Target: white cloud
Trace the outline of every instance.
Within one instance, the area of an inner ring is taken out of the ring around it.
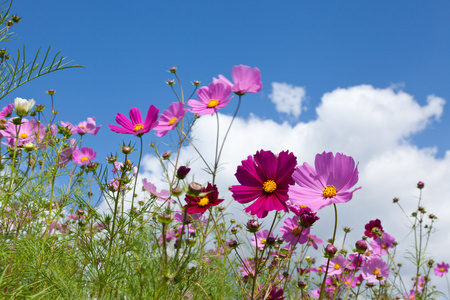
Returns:
[[[276,110],[279,112],[289,114],[287,115],[292,115],[296,118],[300,116],[302,108],[302,102],[305,98],[306,92],[304,88],[295,86],[285,83],[272,82],[272,94],[269,95],[269,97],[276,106]]]

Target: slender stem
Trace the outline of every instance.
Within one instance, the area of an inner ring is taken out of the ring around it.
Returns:
[[[323,295],[326,282],[327,275],[331,258],[329,257],[328,256],[327,262],[326,269],[321,287],[320,295],[319,296],[319,300],[323,299]],[[331,244],[334,245],[337,227],[337,208],[335,203],[333,203],[335,214],[335,222],[333,235],[332,242]]]

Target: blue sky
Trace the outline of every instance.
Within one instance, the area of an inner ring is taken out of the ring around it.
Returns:
[[[87,136],[83,145],[97,149],[100,162],[108,153],[117,151],[119,142],[136,139],[110,132],[106,124],[113,124],[117,112],[127,113],[132,106],[146,111],[150,103],[164,110],[176,99],[164,81],[173,78],[165,71],[176,65],[185,88],[195,79],[209,85],[212,77],[222,74],[230,78],[232,65],[242,64],[258,67],[262,72],[263,88],[259,94],[245,96],[236,126],[235,139],[229,139],[229,154],[223,157],[230,165],[224,172],[223,186],[234,184],[233,175],[240,161],[263,147],[278,151],[289,149],[297,154],[299,162],[307,161],[312,165],[315,152],[337,151],[352,155],[360,162],[360,181],[363,186],[357,199],[349,203],[343,219],[353,220],[356,213],[360,216],[352,227],[360,228],[369,220],[378,217],[392,227],[407,235],[406,222],[399,221],[397,209],[391,209],[391,199],[398,195],[412,210],[417,200],[416,181],[426,181],[424,194],[427,211],[438,212],[439,220],[435,255],[436,261],[449,260],[448,251],[440,250],[450,248],[450,234],[443,229],[450,228],[450,203],[448,196],[450,169],[449,117],[446,102],[450,99],[450,40],[449,1],[443,1],[225,1],[27,1],[15,2],[11,11],[22,17],[22,21],[12,28],[19,38],[7,46],[11,52],[25,44],[31,56],[39,47],[46,48],[50,45],[75,63],[88,67],[57,72],[30,83],[3,99],[5,105],[13,101],[14,97],[33,98],[39,103],[50,104],[45,90],[56,89],[56,107],[61,112],[59,120],[77,123],[93,115],[103,127],[95,138]],[[144,174],[154,181],[158,179],[158,168],[154,158],[146,156]],[[211,137],[213,125],[207,117],[195,133],[200,137]],[[284,113],[274,103],[288,110],[296,106],[301,108],[300,116]],[[224,121],[234,109],[233,105],[222,110]],[[185,159],[195,153],[187,146]],[[146,134],[144,142],[149,143],[155,136]],[[321,218],[330,217],[328,212],[322,212]],[[280,83],[276,94],[273,83]],[[318,225],[317,231],[328,233]],[[210,151],[205,144],[201,149]]]

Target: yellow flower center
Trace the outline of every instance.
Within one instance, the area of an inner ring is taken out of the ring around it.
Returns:
[[[301,234],[301,229],[298,227],[294,227],[292,230],[293,234],[297,236]]]
[[[415,298],[416,297],[412,295],[411,294],[410,299],[414,300]]]
[[[208,203],[209,205],[209,201],[208,197],[203,197],[203,199],[202,197],[198,203],[199,206],[203,207],[207,205]]]
[[[170,124],[168,125],[173,125],[177,120],[179,118],[176,117],[174,117],[170,119],[168,123]]]
[[[89,158],[85,156],[81,158],[81,162],[84,162],[89,161]]]
[[[323,191],[323,196],[326,198],[330,198],[334,197],[337,193],[337,192],[336,188],[332,185],[327,185],[327,186]]]
[[[379,275],[380,271],[380,270],[376,268],[375,270],[374,268],[373,274],[375,275]]]
[[[335,271],[336,270],[339,270],[341,267],[342,266],[338,263],[337,262],[334,266]]]
[[[344,283],[347,285],[350,285],[350,282],[347,280],[346,279]]]
[[[20,138],[24,138],[23,139],[28,137],[28,134],[26,133],[22,133],[21,135],[20,133]]]
[[[275,182],[276,181],[270,180],[266,180],[268,181],[264,182],[263,186],[263,190],[267,193],[272,193],[276,190],[277,186]]]
[[[144,126],[142,124],[138,124],[136,125],[135,125],[133,130],[135,131],[133,132],[136,132],[140,130],[140,129],[144,129]]]
[[[384,245],[383,243],[381,247],[384,249],[387,249],[387,245],[388,246],[386,243]]]
[[[81,129],[85,129],[85,126],[80,126]]]
[[[265,238],[261,240],[261,244],[265,244],[266,243],[266,239]]]
[[[445,270],[444,266],[443,268],[442,266],[439,270],[441,271],[439,272],[444,272]]]
[[[217,99],[213,99],[209,101],[207,105],[208,108],[212,108],[216,107],[219,103],[219,101]]]
[[[300,210],[301,209],[306,208],[308,207],[305,205],[299,205]]]

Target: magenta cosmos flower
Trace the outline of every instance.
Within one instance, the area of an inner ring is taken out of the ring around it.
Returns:
[[[358,182],[358,170],[353,158],[339,153],[335,156],[330,152],[328,153],[324,152],[321,154],[317,154],[315,158],[315,168],[306,163],[301,166],[297,167],[292,177],[299,186],[290,186],[289,191],[290,201],[295,204],[304,205],[316,211],[328,205],[335,203],[342,203],[347,202],[352,199],[353,192],[361,188],[360,186],[352,191],[349,190]]]
[[[187,209],[187,213],[191,214],[198,213],[203,214],[208,209],[213,206],[220,204],[225,199],[218,199],[218,191],[216,185],[211,185],[209,182],[206,188],[205,186],[202,191],[206,195],[199,197],[195,197],[187,195],[185,196],[185,200],[188,204],[183,208]]]
[[[450,265],[444,262],[440,263],[438,263],[436,267],[434,269],[435,275],[442,277],[445,273],[449,273],[448,272]]]
[[[283,239],[292,245],[296,245],[298,243],[303,244],[307,242],[308,242],[309,238],[308,236],[310,232],[310,228],[304,228],[300,225],[299,224],[299,216],[294,216],[292,220],[291,218],[286,218],[284,221],[284,226],[280,226],[280,231],[283,235]]]
[[[210,114],[212,115],[219,109],[225,106],[229,103],[230,99],[229,97],[231,93],[231,87],[222,83],[213,83],[206,87],[207,86],[202,87],[197,91],[197,95],[200,101],[192,99],[188,100],[187,104],[192,108],[188,111],[202,115]]]
[[[292,177],[297,161],[293,153],[284,151],[276,155],[270,151],[260,150],[253,157],[249,156],[247,160],[242,161],[242,165],[238,167],[235,175],[238,181],[242,185],[235,185],[231,187],[231,191],[235,200],[243,204],[248,203],[256,199],[256,201],[245,209],[245,211],[260,218],[266,217],[269,211],[274,210],[288,212],[288,207],[286,203],[288,199],[288,193],[289,185],[295,184]]]
[[[89,163],[93,160],[94,160],[97,154],[93,149],[86,147],[84,147],[79,150],[77,149],[73,151],[72,156],[72,160],[76,163],[80,165],[84,165]]]
[[[362,277],[370,283],[376,283],[380,281],[384,281],[387,277],[389,274],[389,268],[387,264],[379,257],[375,257],[370,259],[365,263],[363,264],[362,269]]]
[[[213,83],[222,83],[227,85],[231,87],[231,91],[238,95],[243,95],[246,93],[256,93],[260,91],[262,87],[261,74],[258,68],[252,68],[248,66],[244,65],[233,66],[232,77],[234,84],[222,75],[217,76],[220,78],[213,78]]]
[[[157,121],[159,110],[155,106],[151,105],[148,110],[147,115],[144,122],[141,113],[138,108],[132,108],[129,113],[130,120],[126,118],[122,113],[118,113],[115,118],[117,123],[123,127],[119,127],[114,125],[107,125],[111,130],[117,133],[126,134],[132,134],[136,136],[141,136],[149,131],[158,125]]]
[[[153,129],[156,130],[155,134],[160,137],[167,135],[168,131],[173,130],[176,126],[183,118],[187,110],[182,102],[175,102],[169,105],[169,109],[163,112],[158,121],[158,125]]]

